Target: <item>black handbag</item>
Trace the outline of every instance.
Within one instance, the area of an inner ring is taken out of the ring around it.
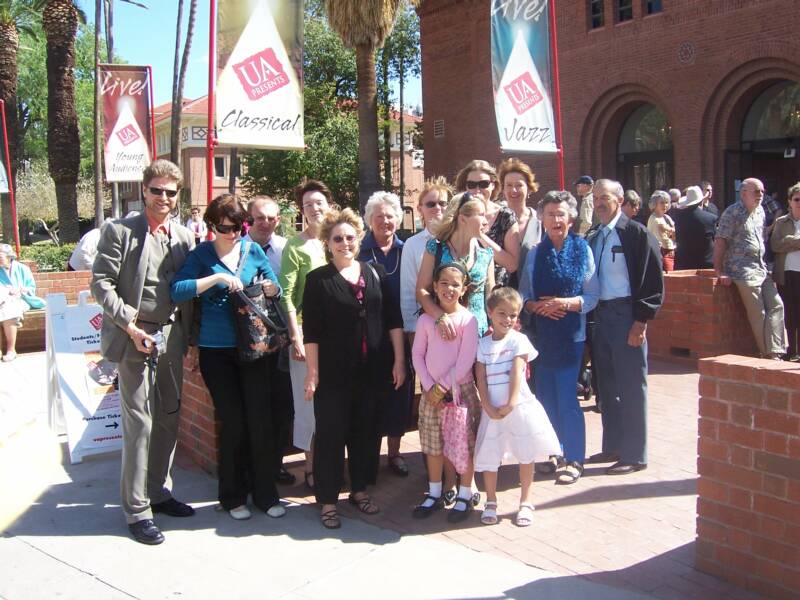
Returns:
[[[263,292],[262,281],[257,281],[243,289],[231,294],[231,300],[236,331],[238,358],[244,362],[252,362],[264,356],[281,350],[289,346],[290,340],[286,316],[276,298],[267,297]],[[249,242],[245,242],[245,246],[236,276],[240,276],[249,252]]]

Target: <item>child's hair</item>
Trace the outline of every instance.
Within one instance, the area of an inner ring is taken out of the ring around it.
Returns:
[[[514,289],[510,287],[500,287],[493,290],[489,295],[487,301],[487,306],[489,310],[493,310],[502,302],[506,302],[512,305],[516,312],[520,312],[522,307],[522,299],[519,293]]]
[[[447,269],[454,269],[461,273],[465,291],[467,289],[470,281],[470,277],[465,267],[460,262],[449,262],[440,264],[436,267],[433,273],[432,282],[434,283],[438,282],[443,271]],[[438,305],[439,303],[438,295],[434,293],[433,286],[431,286],[431,294],[435,303]],[[461,302],[463,303],[465,296],[462,296]]]

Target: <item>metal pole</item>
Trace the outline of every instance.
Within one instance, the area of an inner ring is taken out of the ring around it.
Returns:
[[[94,181],[95,203],[95,227],[100,227],[104,223],[102,160],[103,151],[101,139],[102,135],[101,126],[101,107],[102,103],[100,79],[100,52],[102,17],[102,0],[95,0],[95,60],[94,103]]]
[[[114,42],[113,35],[113,0],[104,0],[106,31],[107,57],[107,62],[112,65],[114,56],[113,47]],[[121,207],[119,195],[119,187],[117,182],[111,183],[111,217],[117,219],[121,217]]]
[[[3,146],[7,171],[7,175],[13,232],[16,252],[17,256],[20,257],[20,245],[18,219],[17,214],[15,198],[13,174],[11,167],[11,160],[8,142],[7,127],[5,105],[4,101],[0,99],[0,116],[2,120]]]
[[[208,83],[208,108],[207,131],[207,156],[206,167],[207,189],[207,206],[211,202],[213,194],[214,162],[214,149],[216,142],[214,124],[215,102],[216,72],[216,27],[217,5],[216,0],[209,0],[210,13],[209,18],[209,60]],[[209,231],[209,240],[211,236],[211,231]]]
[[[560,189],[565,189],[565,162],[563,142],[563,132],[561,116],[560,91],[557,39],[556,12],[556,0],[550,0],[549,8],[551,52],[553,64],[554,96],[554,105],[556,119],[559,173],[559,181]]]

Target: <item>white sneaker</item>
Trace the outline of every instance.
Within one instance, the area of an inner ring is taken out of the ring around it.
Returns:
[[[280,504],[276,504],[269,508],[266,512],[267,515],[273,518],[277,518],[282,517],[286,514],[286,510],[284,506]]]
[[[246,520],[251,518],[251,513],[245,504],[240,506],[232,509],[228,512],[232,518],[236,520]]]

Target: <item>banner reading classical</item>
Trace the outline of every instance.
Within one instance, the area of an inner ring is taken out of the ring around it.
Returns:
[[[101,95],[103,104],[102,117],[105,140],[104,153],[105,174],[107,182],[141,181],[143,169],[150,164],[154,147],[153,133],[151,125],[151,79],[149,66],[141,66],[100,64]]]
[[[303,32],[303,0],[218,0],[216,115],[217,140],[220,145],[274,149],[304,149],[302,78]]]
[[[548,0],[493,0],[491,12],[491,49],[496,121],[502,150],[518,152],[558,152],[553,112],[549,22],[548,17]]]

